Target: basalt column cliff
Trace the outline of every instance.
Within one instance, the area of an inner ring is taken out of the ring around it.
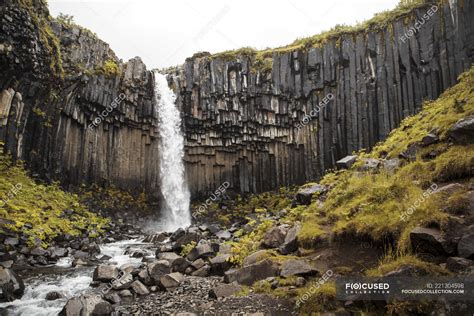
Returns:
[[[433,99],[456,82],[457,76],[472,65],[474,45],[474,4],[470,1],[451,1],[438,6],[427,5],[379,23],[375,22],[357,30],[340,30],[314,40],[283,48],[264,51],[245,49],[213,55],[200,53],[187,60],[184,65],[167,72],[184,119],[186,173],[193,196],[206,195],[227,181],[235,192],[258,192],[315,179],[342,157],[361,148],[369,148],[382,139],[405,117],[417,112],[425,100]],[[50,18],[45,5],[40,2],[33,7],[11,0],[1,3],[0,63],[0,139],[13,157],[25,160],[30,167],[45,178],[61,180],[64,184],[85,184],[114,185],[127,190],[159,195],[158,142],[158,122],[155,111],[153,77],[138,57],[123,64],[107,45],[84,28]],[[316,109],[318,113],[308,119],[307,114]]]
[[[417,112],[425,100],[434,99],[444,90],[455,83],[458,75],[469,67],[472,61],[474,45],[474,31],[472,19],[474,3],[466,1],[454,2],[453,6],[433,7],[428,5],[381,28],[346,34],[329,39],[322,44],[295,50],[277,49],[266,53],[244,50],[212,56],[201,54],[187,60],[182,70],[177,72],[174,83],[186,116],[187,153],[188,175],[193,193],[213,191],[226,180],[239,192],[259,192],[290,184],[301,183],[315,178],[334,165],[337,160],[361,148],[369,148],[382,139],[407,116]],[[312,109],[319,114],[307,120]],[[332,100],[327,104],[328,95]],[[416,25],[415,32],[410,31]]]

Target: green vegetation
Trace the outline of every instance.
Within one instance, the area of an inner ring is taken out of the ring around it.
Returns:
[[[41,42],[49,56],[50,62],[49,66],[52,73],[55,77],[61,78],[64,76],[64,72],[62,63],[61,48],[60,41],[51,28],[50,23],[53,17],[40,14],[44,11],[42,8],[45,4],[42,0],[38,1],[32,0],[19,0],[19,4],[22,8],[27,10],[31,18],[39,33],[39,37]]]
[[[196,247],[197,243],[194,241],[192,241],[188,244],[184,245],[181,251],[181,256],[185,257]]]
[[[112,59],[109,59],[104,62],[104,64],[99,67],[96,68],[95,71],[98,75],[99,74],[103,75],[109,78],[112,78],[120,75],[121,73],[119,66],[116,61]]]
[[[359,161],[366,158],[396,157],[411,145],[417,143],[435,127],[438,131],[441,142],[422,148],[415,161],[407,162],[394,172],[379,171],[378,173],[357,171],[360,163],[354,165],[352,169],[326,175],[320,183],[332,186],[321,208],[314,203],[304,210],[296,210],[302,218],[302,236],[306,239],[317,238],[322,234],[317,225],[330,223],[335,234],[349,234],[361,236],[368,236],[375,241],[396,240],[399,250],[409,249],[409,232],[418,225],[445,227],[450,215],[445,211],[450,208],[462,209],[467,203],[461,192],[448,200],[441,194],[434,194],[417,208],[405,221],[399,217],[414,204],[432,184],[461,179],[468,179],[474,175],[474,145],[448,145],[446,134],[449,128],[460,119],[474,114],[474,68],[460,76],[460,83],[446,91],[438,100],[425,104],[421,112],[404,120],[400,127],[394,130],[386,140],[377,145],[371,153],[360,152]],[[437,157],[425,157],[423,153],[435,152]],[[460,102],[463,104],[461,112],[455,104]],[[457,204],[449,204],[455,199]]]
[[[334,310],[336,303],[335,296],[336,298],[336,286],[334,282],[329,281],[325,283],[321,284],[318,283],[318,279],[314,279],[313,281],[309,282],[305,287],[298,289],[297,296],[297,302],[300,302],[300,314],[304,315],[308,315],[320,312],[326,312],[330,310]]]
[[[79,202],[78,196],[62,191],[56,183],[49,185],[35,183],[27,174],[21,163],[13,163],[9,157],[0,152],[0,198],[4,201],[0,203],[0,218],[5,220],[0,229],[2,231],[10,231],[21,234],[27,237],[29,246],[33,247],[38,244],[46,248],[49,242],[57,236],[68,234],[74,236],[85,234],[97,235],[103,233],[109,221],[87,210],[85,206]]]

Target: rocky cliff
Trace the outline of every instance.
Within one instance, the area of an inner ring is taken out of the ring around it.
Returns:
[[[290,47],[264,52],[263,61],[271,63],[267,71],[258,68],[262,53],[244,50],[213,56],[199,55],[186,61],[182,69],[176,72],[175,84],[185,115],[188,173],[193,192],[213,191],[227,180],[238,192],[260,192],[286,185],[306,182],[319,176],[327,169],[333,167],[338,159],[362,148],[370,149],[376,142],[385,138],[404,118],[417,112],[425,100],[435,99],[444,90],[455,83],[458,75],[469,67],[473,60],[474,32],[472,21],[474,14],[474,4],[467,1],[454,1],[452,5],[427,5],[384,24],[376,24],[364,29],[338,33],[320,42],[295,49]]]
[[[424,100],[433,99],[456,82],[457,76],[472,64],[474,45],[474,4],[467,1],[453,1],[436,7],[427,4],[407,13],[353,30],[341,30],[314,42],[261,52],[246,50],[214,55],[198,53],[170,73],[170,83],[178,95],[178,104],[183,114],[186,140],[186,169],[193,196],[205,195],[227,181],[235,192],[258,192],[314,179],[333,166],[336,160],[359,148],[369,148],[382,139],[405,117],[417,112]],[[1,26],[0,37],[0,138],[13,156],[25,160],[31,168],[49,179],[58,179],[73,185],[95,183],[159,195],[157,119],[154,104],[153,77],[138,57],[124,63],[115,56],[108,45],[86,30],[72,23],[51,19],[45,5],[39,2],[34,6],[29,1],[7,0],[0,5]]]

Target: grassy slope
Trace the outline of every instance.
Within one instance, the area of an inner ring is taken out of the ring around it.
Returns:
[[[67,234],[75,236],[85,234],[94,237],[102,232],[107,225],[108,221],[87,210],[79,201],[77,196],[63,191],[56,184],[50,185],[39,184],[29,177],[21,164],[12,164],[10,158],[0,153],[0,198],[7,203],[0,203],[0,218],[8,221],[0,226],[0,231],[10,231],[22,234],[28,238],[28,245],[33,246],[39,242],[44,248],[56,236]],[[19,188],[15,194],[10,193],[14,186]],[[31,224],[33,228],[24,228],[27,223]],[[73,210],[72,214],[64,213],[68,210]]]
[[[448,198],[442,194],[438,193],[431,196],[404,221],[400,217],[433,183],[440,184],[444,182],[472,182],[474,159],[474,145],[456,145],[449,142],[447,135],[449,128],[460,119],[474,115],[474,67],[460,76],[458,84],[447,90],[435,101],[426,103],[421,112],[404,120],[399,128],[392,131],[387,139],[376,146],[370,153],[360,152],[358,162],[349,170],[330,172],[319,182],[330,187],[325,197],[314,197],[312,205],[289,208],[288,197],[280,192],[273,195],[267,193],[255,196],[251,200],[252,208],[259,211],[260,220],[254,221],[251,232],[242,234],[241,240],[233,245],[233,261],[240,264],[246,256],[257,249],[266,228],[272,224],[265,220],[265,215],[276,213],[284,207],[289,211],[283,220],[290,223],[299,220],[303,225],[298,237],[301,244],[309,250],[317,244],[327,229],[332,230],[336,235],[349,235],[356,239],[368,237],[377,242],[395,245],[380,261],[379,266],[367,271],[367,275],[375,276],[394,270],[403,265],[411,265],[428,274],[438,275],[448,273],[438,266],[421,260],[412,254],[409,241],[409,232],[415,227],[421,225],[439,226],[442,230],[449,220],[450,214],[462,211],[467,205],[463,190],[459,191]],[[395,158],[413,144],[419,143],[423,137],[435,129],[439,132],[439,142],[425,147],[421,147],[415,161],[401,160],[401,167],[392,172],[384,171],[360,171],[363,159],[369,158],[384,159]],[[329,282],[316,291],[302,307],[301,312],[306,313],[316,312],[322,308],[331,308],[331,298],[335,294],[334,283]],[[242,211],[247,215],[249,210],[238,204],[231,207],[229,211],[237,212]],[[302,297],[311,287],[316,280],[299,290],[297,296]],[[388,309],[399,310],[409,306],[389,305]],[[265,286],[258,284],[254,289],[265,292]],[[438,153],[434,158],[428,154],[433,152]]]

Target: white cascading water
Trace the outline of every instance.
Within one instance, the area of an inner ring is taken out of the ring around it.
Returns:
[[[175,101],[176,97],[172,90],[169,88],[166,76],[155,71],[155,96],[157,103],[157,107],[159,122],[159,132],[161,140],[159,147],[160,161],[160,169],[161,191],[164,198],[164,205],[160,221],[160,228],[165,231],[174,231],[179,228],[191,225],[190,206],[190,193],[185,178],[185,172],[183,160],[184,154],[184,139],[181,129],[181,120],[180,113],[176,106]]]

